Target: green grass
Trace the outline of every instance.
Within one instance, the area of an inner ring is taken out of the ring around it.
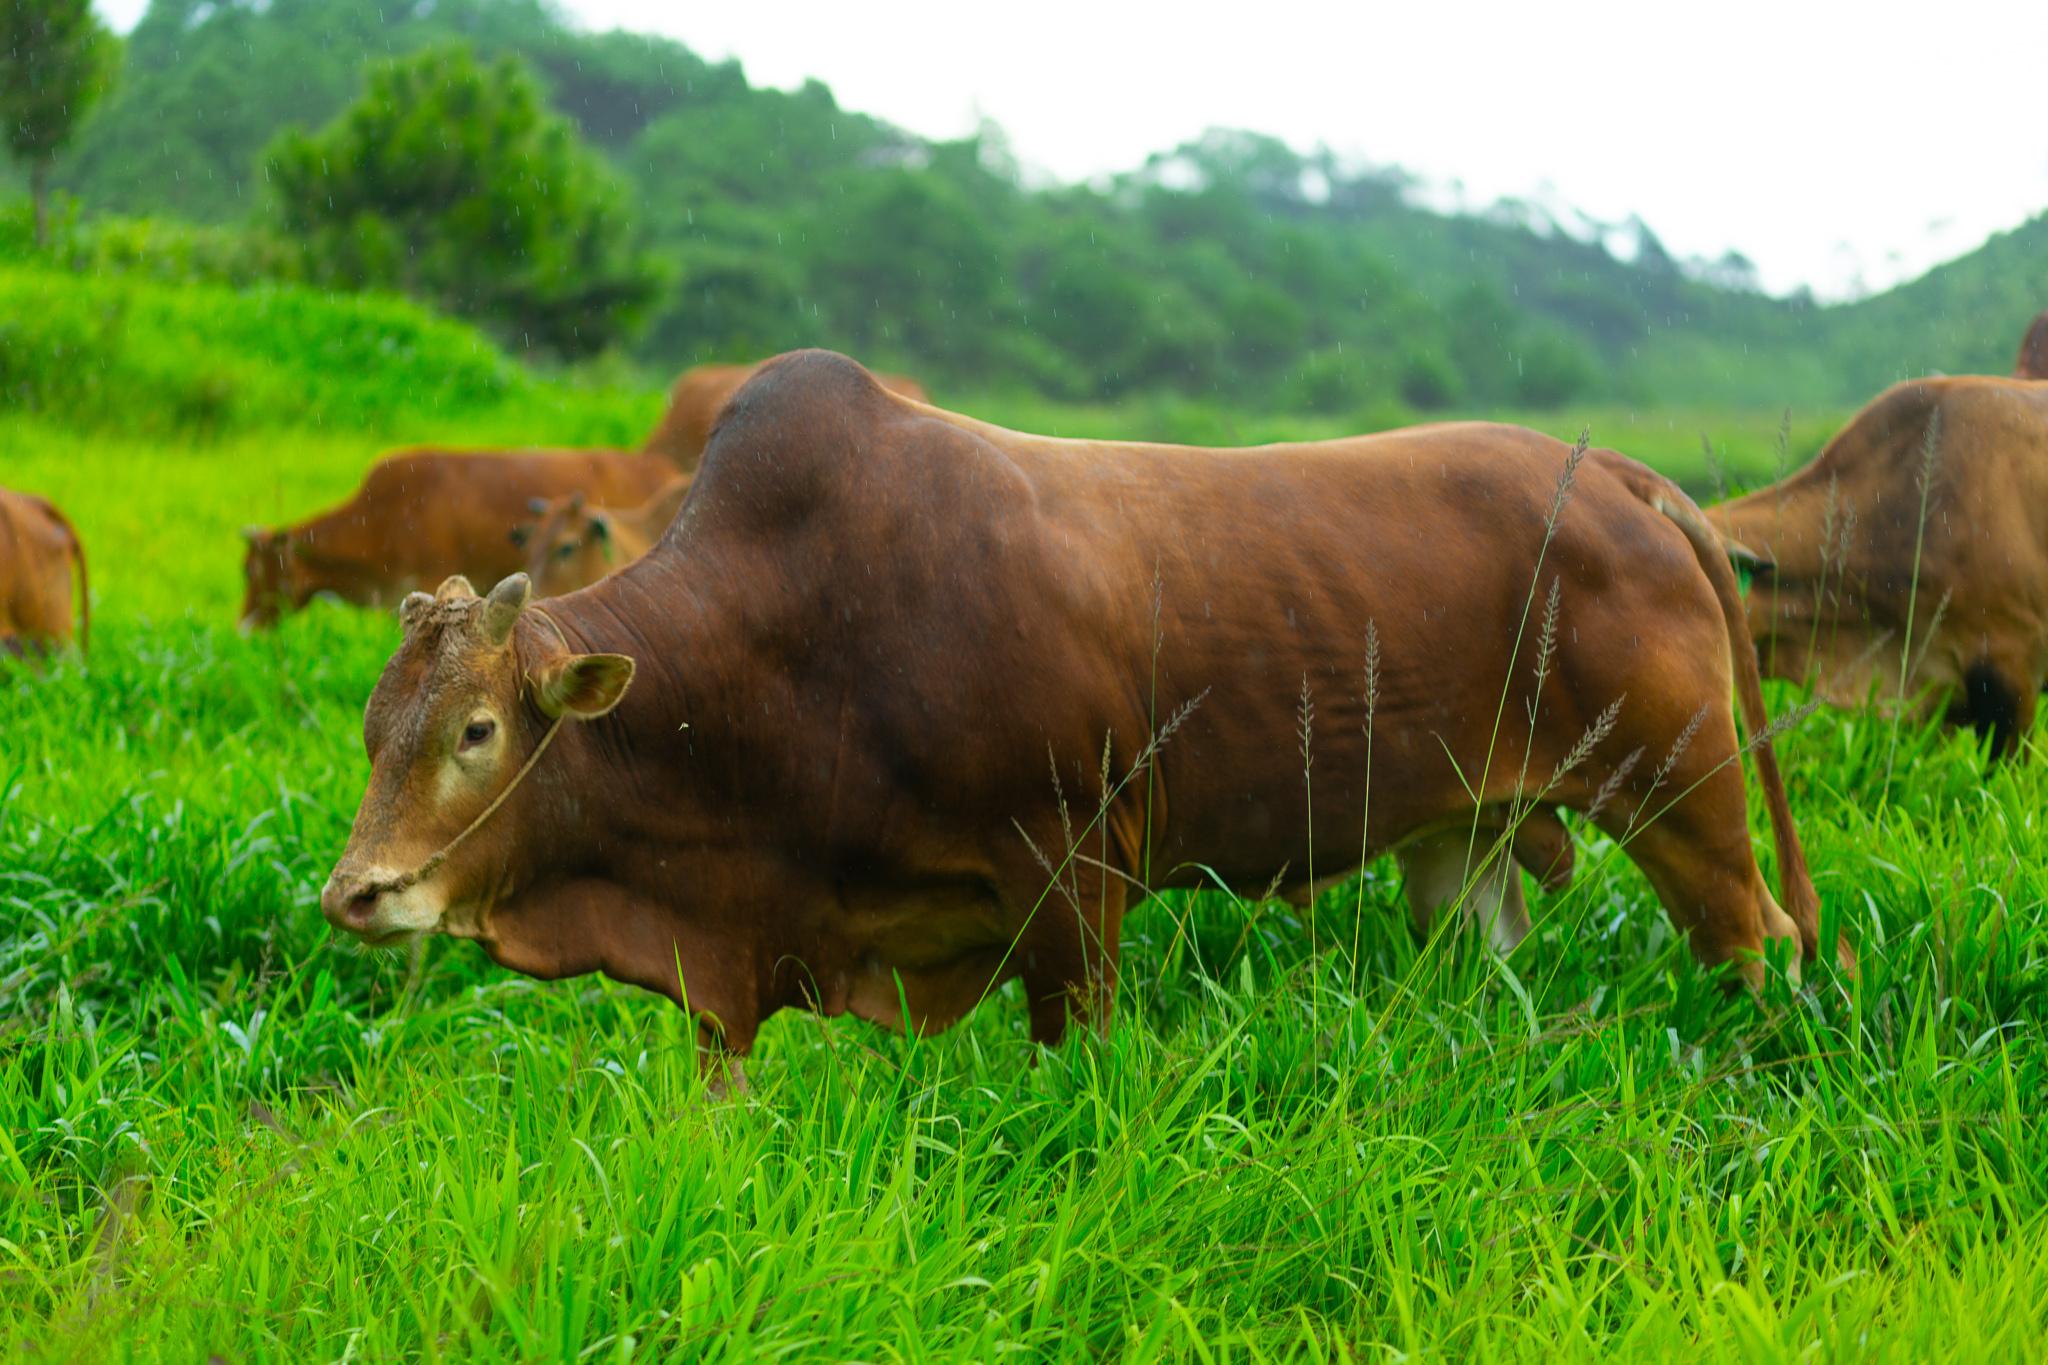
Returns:
[[[319,606],[256,640],[235,636],[240,522],[292,517],[348,491],[382,434],[260,427],[173,437],[0,417],[0,481],[56,495],[87,537],[100,612],[91,662],[0,674],[0,1357],[36,1359],[1051,1359],[2035,1359],[2048,1335],[2048,828],[2048,768],[2011,764],[1986,781],[1968,737],[1906,730],[1887,785],[1888,723],[1821,714],[1781,743],[1826,914],[1858,943],[1863,975],[1752,1003],[1702,978],[1638,875],[1599,842],[1582,849],[1579,885],[1535,902],[1539,931],[1505,963],[1461,939],[1418,945],[1386,864],[1322,900],[1314,933],[1291,908],[1185,894],[1139,908],[1127,925],[1127,987],[1113,1031],[1039,1055],[1011,990],[938,1039],[901,1040],[859,1023],[782,1015],[763,1032],[747,1097],[707,1099],[674,1009],[598,979],[541,985],[500,972],[469,946],[435,942],[415,959],[341,947],[315,902],[361,793],[360,707],[397,633],[390,618]],[[1702,427],[1749,476],[1769,472],[1778,415],[1614,413],[1545,417],[1699,480]],[[1041,429],[1186,437],[1227,426],[1247,440],[1343,429],[1183,412],[1061,410],[989,400],[987,416]],[[538,417],[522,396],[428,417],[436,433],[510,440]],[[606,416],[594,398],[563,399],[547,441],[643,421],[644,392]]]

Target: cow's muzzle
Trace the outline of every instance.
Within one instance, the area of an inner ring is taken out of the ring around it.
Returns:
[[[370,930],[385,888],[382,881],[347,873],[338,868],[324,886],[320,899],[323,916],[336,928],[359,934]]]

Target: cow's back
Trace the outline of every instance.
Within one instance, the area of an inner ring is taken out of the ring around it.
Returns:
[[[1030,437],[892,398],[843,358],[803,352],[770,364],[732,403],[657,562],[625,572],[638,587],[674,567],[754,625],[753,654],[782,661],[759,704],[764,713],[837,719],[843,729],[809,741],[863,776],[855,784],[919,810],[976,814],[1005,829],[1003,804],[1051,793],[1048,754],[1058,755],[1072,796],[1092,801],[1105,742],[1116,774],[1179,715],[1162,765],[1170,774],[1167,852],[1232,850],[1263,877],[1285,859],[1307,822],[1298,731],[1309,708],[1318,777],[1361,772],[1368,626],[1381,640],[1380,703],[1404,745],[1446,734],[1453,756],[1476,772],[1487,760],[1465,740],[1503,694],[1518,629],[1527,635],[1521,669],[1531,671],[1545,580],[1561,578],[1563,621],[1625,654],[1647,619],[1697,634],[1706,658],[1727,657],[1721,616],[1683,536],[1647,503],[1639,481],[1670,487],[1623,457],[1593,451],[1580,467],[1540,581],[1546,519],[1570,448],[1524,429],[1470,423],[1333,442],[1227,451]],[[1456,769],[1420,752],[1389,756],[1452,785]],[[1413,811],[1445,809],[1443,792],[1416,792]],[[1612,697],[1588,696],[1586,720]],[[819,819],[850,819],[843,801]]]
[[[690,367],[673,384],[663,416],[641,446],[642,452],[665,459],[687,474],[698,466],[727,403],[769,361],[746,365],[706,364]],[[919,381],[908,376],[875,372],[870,377],[885,390],[918,403],[929,402],[929,393]]]

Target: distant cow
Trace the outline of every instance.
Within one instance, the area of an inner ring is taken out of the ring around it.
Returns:
[[[689,476],[677,476],[645,503],[618,511],[588,504],[582,492],[532,504],[536,521],[518,528],[513,539],[524,547],[527,557],[526,569],[537,597],[546,598],[567,594],[597,581],[647,553],[671,524],[691,483]]]
[[[82,652],[89,646],[90,612],[86,558],[80,539],[70,522],[54,504],[40,496],[0,489],[0,654],[39,653],[74,639],[74,610],[77,641]],[[77,588],[74,608],[73,586],[74,574]]]
[[[2016,378],[2032,380],[2048,380],[2048,311],[2044,311],[2035,318],[2024,338],[2016,361],[2014,373]]]
[[[2048,385],[1999,378],[1948,377],[1897,384],[1858,413],[1809,465],[1779,483],[1706,511],[1721,534],[1762,558],[1747,601],[1750,630],[1767,673],[1794,680],[1813,679],[1820,694],[1837,705],[1923,699],[1990,738],[1994,756],[2012,753],[2033,724],[2037,694],[2048,671]]]
[[[1397,850],[1412,898],[1435,908],[1454,898],[1477,849],[1500,848],[1511,802],[1581,811],[1624,844],[1705,963],[1735,960],[1754,982],[1767,938],[1818,948],[1817,904],[1765,730],[1753,747],[1778,851],[1783,910],[1752,854],[1732,686],[1752,728],[1766,720],[1735,575],[1713,534],[1677,486],[1624,457],[1496,424],[1447,425],[1338,441],[1226,451],[1036,438],[903,401],[840,355],[801,351],[766,366],[729,408],[681,514],[652,553],[584,591],[532,607],[523,576],[478,597],[459,579],[403,603],[404,637],[365,709],[369,786],[321,904],[333,924],[374,943],[438,931],[479,941],[499,964],[546,979],[598,971],[668,995],[694,1013],[704,1041],[744,1052],[764,1016],[791,1005],[927,1030],[946,1026],[1007,978],[1022,977],[1034,1039],[1057,1041],[1071,1016],[1101,1022],[1114,999],[1119,926],[1133,884],[1287,885]],[[1527,928],[1512,871],[1480,892],[1509,942]],[[1567,469],[1575,473],[1548,548],[1544,529]]]
[[[659,423],[643,444],[642,452],[662,456],[685,472],[696,470],[717,419],[729,400],[761,366],[757,365],[703,364],[686,369],[672,387],[668,405]],[[873,376],[884,388],[919,402],[929,401],[927,392],[918,381],[904,376],[878,373]]]
[[[388,605],[422,584],[434,584],[453,572],[492,578],[521,570],[526,556],[510,537],[535,498],[547,499],[578,491],[600,500],[632,504],[646,498],[676,475],[665,462],[613,451],[524,451],[511,454],[424,449],[400,451],[378,460],[348,503],[286,529],[246,528],[244,628],[267,628],[323,592],[360,605]]]

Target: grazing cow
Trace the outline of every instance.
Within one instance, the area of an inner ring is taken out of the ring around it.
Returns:
[[[677,476],[644,504],[619,511],[588,505],[580,492],[547,501],[536,500],[532,507],[538,521],[516,529],[513,541],[525,547],[528,571],[536,597],[546,598],[563,595],[589,585],[646,554],[673,520],[691,483],[689,476]]]
[[[2015,365],[2014,376],[2021,379],[2034,380],[2048,380],[2048,311],[2044,311],[2035,318],[2024,338]]]
[[[686,473],[696,470],[717,420],[727,403],[760,367],[759,363],[751,365],[703,364],[686,369],[672,387],[669,403],[659,423],[643,444],[642,452],[661,456]],[[918,381],[904,376],[876,373],[873,377],[888,390],[920,402],[929,402],[927,392]]]
[[[2048,662],[2048,385],[1989,377],[1944,377],[1897,384],[1859,412],[1811,463],[1783,481],[1706,511],[1723,537],[1761,557],[1747,602],[1750,632],[1768,674],[1812,682],[1822,698],[1851,707],[1874,700],[1939,708],[1989,738],[1994,757],[2012,754],[2031,727]]]
[[[246,528],[244,629],[273,627],[285,611],[296,610],[323,592],[360,605],[387,605],[422,584],[434,584],[453,572],[493,578],[521,570],[526,556],[510,537],[533,501],[580,491],[603,501],[633,503],[649,496],[676,475],[665,462],[614,451],[525,451],[508,454],[417,449],[390,454],[374,464],[349,502],[309,520],[282,529]]]
[[[1113,999],[1120,923],[1132,885],[1306,881],[1392,848],[1428,910],[1454,897],[1473,855],[1500,846],[1513,802],[1577,810],[1620,837],[1704,962],[1736,961],[1754,983],[1767,938],[1817,950],[1817,904],[1765,730],[1753,747],[1777,847],[1784,909],[1768,890],[1750,844],[1732,684],[1752,729],[1766,718],[1735,575],[1711,530],[1676,486],[1624,457],[1493,424],[1447,425],[1323,443],[1217,450],[1036,438],[898,399],[844,356],[799,351],[766,366],[730,406],[678,518],[650,554],[580,593],[532,607],[523,575],[479,597],[460,579],[403,603],[404,636],[365,708],[368,790],[321,901],[330,922],[374,944],[437,931],[478,941],[499,964],[545,979],[598,971],[667,995],[694,1013],[703,1043],[744,1052],[765,1015],[793,1005],[924,1030],[945,1027],[1006,978],[1022,977],[1034,1039],[1056,1042],[1072,1016],[1100,1023]],[[1481,878],[1495,930],[1523,933],[1518,876]],[[1567,470],[1574,471],[1553,539],[1545,526]]]
[[[74,527],[53,503],[39,496],[0,489],[0,654],[17,656],[43,652],[74,639],[73,579],[76,575],[76,638],[82,653],[89,646],[90,610],[86,556]]]

